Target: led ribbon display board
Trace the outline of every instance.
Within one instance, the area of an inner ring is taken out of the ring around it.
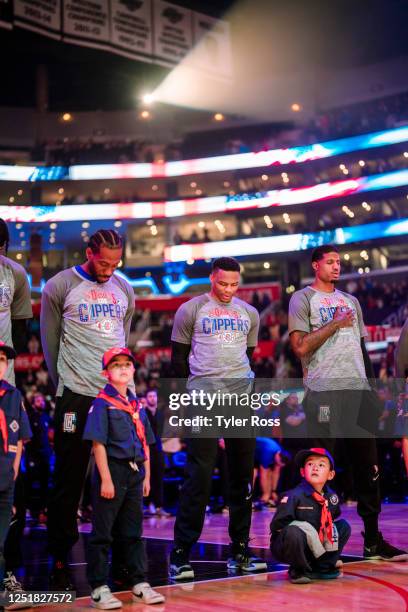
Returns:
[[[233,240],[198,244],[170,246],[165,248],[164,258],[166,262],[177,262],[193,260],[210,259],[223,256],[235,256],[266,255],[299,251],[310,249],[326,244],[344,245],[367,240],[400,236],[408,234],[408,218],[399,220],[378,222],[344,228],[340,228],[312,233],[308,233]]]
[[[332,157],[351,152],[385,146],[408,141],[408,126],[389,130],[310,145],[290,148],[195,159],[157,163],[102,164],[96,165],[76,165],[68,167],[58,166],[46,167],[0,166],[0,180],[15,181],[29,181],[34,182],[64,180],[95,180],[118,179],[147,178],[164,178],[184,176],[214,172],[267,167],[274,165],[281,165],[304,162]]]
[[[235,196],[222,196],[172,201],[128,203],[83,205],[47,206],[0,206],[0,217],[9,222],[58,222],[69,221],[123,219],[168,219],[186,216],[254,209],[265,209],[275,206],[286,206],[310,203],[362,193],[408,185],[408,169],[349,180],[331,182],[307,187],[276,190],[265,192],[239,194]]]

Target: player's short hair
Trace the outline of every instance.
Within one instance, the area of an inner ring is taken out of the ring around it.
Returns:
[[[1,218],[0,219],[0,248],[5,247],[5,251],[7,252],[10,238],[9,233],[8,227],[5,221]]]
[[[215,259],[212,263],[211,271],[213,272],[219,269],[226,271],[231,271],[240,272],[240,265],[238,261],[234,258],[228,257],[221,257]]]
[[[339,252],[338,248],[334,245],[329,244],[325,245],[322,245],[314,249],[312,253],[311,259],[312,263],[321,260],[325,254],[332,252],[339,253]]]
[[[100,229],[90,237],[88,245],[94,254],[98,254],[102,246],[106,247],[110,249],[117,249],[123,247],[123,240],[119,233],[114,230]]]

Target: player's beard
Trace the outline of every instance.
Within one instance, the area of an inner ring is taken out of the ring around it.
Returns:
[[[88,263],[88,269],[90,273],[93,278],[98,284],[102,284],[108,281],[110,277],[104,278],[97,274],[93,260],[89,260]]]

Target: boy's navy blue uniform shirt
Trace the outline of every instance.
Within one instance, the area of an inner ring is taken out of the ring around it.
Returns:
[[[130,414],[122,410],[110,407],[108,401],[102,398],[96,398],[89,411],[84,432],[83,439],[99,442],[105,446],[108,457],[138,462],[143,462],[145,458],[141,440],[137,437],[135,425]],[[156,442],[145,410],[139,410],[139,416],[144,426],[147,445]],[[108,384],[104,387],[104,393],[114,398],[120,399],[120,394],[112,385]],[[128,401],[137,399],[128,389]]]
[[[296,487],[283,494],[280,503],[272,520],[270,528],[272,536],[295,520],[308,522],[319,532],[321,524],[321,519],[322,507],[312,496],[315,490],[310,484],[303,479],[300,484]],[[322,494],[328,501],[333,521],[340,516],[340,506],[339,499],[336,493],[325,484]]]
[[[0,382],[0,409],[2,412],[0,415],[0,420],[5,423],[5,432],[0,427],[0,491],[6,491],[14,480],[13,464],[17,450],[17,444],[19,440],[23,440],[31,438],[32,434],[27,414],[22,401],[22,397],[20,391],[4,380]]]

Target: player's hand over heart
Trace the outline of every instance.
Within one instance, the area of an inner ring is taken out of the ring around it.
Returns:
[[[337,307],[334,315],[333,320],[336,324],[338,328],[352,327],[355,319],[354,312],[349,308],[344,308]]]

